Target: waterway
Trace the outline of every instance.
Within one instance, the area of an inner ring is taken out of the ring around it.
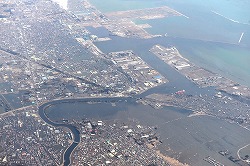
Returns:
[[[108,0],[104,3],[102,3],[98,0],[90,0],[91,3],[97,7],[97,9],[103,12],[110,12],[122,10],[145,9],[143,8],[157,7],[166,5],[188,16],[190,18],[182,17],[169,17],[160,19],[144,20],[133,20],[137,24],[142,24],[147,23],[153,27],[145,30],[152,34],[159,34],[168,36],[166,40],[159,40],[158,44],[167,43],[176,46],[180,51],[183,56],[189,59],[197,65],[205,67],[207,69],[220,74],[244,85],[250,86],[250,65],[248,64],[250,57],[250,12],[249,7],[250,1],[244,0],[239,1],[237,0],[225,0],[219,1],[213,0],[203,1],[193,0],[189,1],[177,0],[173,1],[169,0],[155,0],[151,1],[139,0]],[[137,52],[143,52],[145,48],[141,43],[135,43],[132,39],[127,43],[122,41],[113,43],[111,41],[113,48],[125,48],[130,49],[131,44],[129,42],[136,44]],[[244,31],[244,36],[239,44],[239,38]],[[107,50],[103,46],[101,50]],[[124,41],[128,41],[125,38]],[[102,44],[98,44],[100,47]]]
[[[205,1],[193,0],[188,1],[180,0],[128,0],[108,0],[101,4],[99,0],[89,0],[90,3],[97,7],[97,9],[104,13],[125,10],[143,9],[148,8],[164,6],[166,5],[188,16],[188,18],[184,17],[169,17],[160,19],[144,20],[133,20],[137,24],[143,24],[147,23],[153,27],[145,30],[152,34],[156,34],[167,35],[167,40],[156,42],[153,43],[156,44],[168,43],[177,47],[183,56],[189,59],[197,65],[229,78],[239,83],[250,87],[250,65],[248,64],[250,57],[250,9],[249,11],[250,1],[244,0],[220,0],[222,1],[212,0]],[[145,47],[140,43],[136,43],[138,40],[125,40],[119,39],[119,42],[112,43],[111,46],[121,48],[131,49],[129,42],[135,43],[138,52],[144,52]],[[81,5],[83,0],[70,0],[67,6],[71,12],[80,13],[86,13],[86,11]],[[104,31],[94,30],[93,34],[97,33],[99,37],[105,37],[110,36]],[[244,34],[240,43],[239,42],[240,36],[244,31]],[[104,48],[102,51],[108,50]],[[101,46],[102,44],[97,45]]]
[[[161,37],[150,39],[132,39],[117,37],[113,37],[109,36],[112,40],[103,42],[99,42],[95,43],[97,47],[105,53],[108,53],[113,51],[132,50],[136,52],[139,56],[157,70],[161,70],[158,65],[161,64],[161,68],[170,68],[167,65],[154,58],[155,55],[151,54],[149,50],[152,46],[156,44],[160,44],[167,47],[170,46],[175,46],[179,50],[182,55],[188,59],[193,63],[198,66],[203,67],[215,73],[217,73],[223,76],[231,79],[243,85],[250,86],[250,66],[248,63],[250,60],[250,48],[245,47],[232,44],[228,44],[219,42],[207,41],[203,41],[195,39],[191,39],[171,37]],[[108,35],[107,31],[102,28],[87,28],[92,33],[104,37]],[[169,74],[165,74],[166,78],[173,77]],[[159,71],[162,74],[167,72]]]
[[[63,165],[66,166],[70,165],[71,161],[70,159],[72,152],[79,143],[80,141],[80,133],[75,126],[67,124],[62,123],[58,123],[50,120],[45,113],[45,109],[52,105],[50,104],[52,103],[47,103],[39,107],[39,114],[42,119],[48,124],[57,127],[65,127],[69,129],[73,135],[73,142],[66,150],[63,155]],[[57,102],[53,102],[54,105]]]
[[[194,0],[189,1],[177,0],[173,1],[169,0],[108,0],[101,4],[99,0],[90,0],[90,2],[103,12],[138,9],[167,5],[186,15],[190,18],[180,17],[175,17],[153,20],[134,20],[137,24],[146,23],[150,24],[152,28],[146,30],[153,34],[163,34],[167,33],[167,37],[162,37],[145,40],[113,37],[111,41],[95,43],[101,50],[106,53],[131,49],[150,65],[158,71],[170,81],[170,83],[154,88],[136,97],[141,97],[153,93],[171,93],[184,88],[189,94],[202,94],[204,93],[214,95],[214,88],[208,88],[201,89],[181,75],[158,58],[148,51],[154,44],[160,44],[164,46],[175,46],[180,50],[181,54],[189,59],[197,65],[201,66],[230,78],[242,84],[250,86],[250,77],[249,73],[250,69],[249,61],[250,49],[250,33],[249,24],[250,9],[248,11],[249,1],[223,0],[219,2],[215,0],[202,1]],[[217,160],[222,162],[226,165],[235,165],[228,158],[217,154],[219,150],[229,150],[232,156],[236,157],[236,153],[239,148],[249,143],[250,133],[237,125],[229,123],[214,117],[202,116],[187,118],[191,111],[169,107],[158,110],[136,103],[134,98],[115,98],[109,99],[103,98],[101,99],[65,100],[48,103],[40,107],[39,112],[41,118],[51,125],[68,127],[74,135],[74,142],[66,151],[64,155],[64,165],[70,165],[70,155],[80,140],[80,135],[78,130],[73,126],[61,123],[62,119],[73,119],[80,120],[84,118],[111,119],[120,119],[137,118],[143,125],[158,126],[163,143],[161,151],[170,156],[177,158],[181,161],[196,166],[208,164],[202,159],[210,155]],[[109,33],[103,29],[88,28],[92,33],[102,37],[109,36]],[[243,37],[241,43],[237,43],[242,32],[245,32]],[[113,107],[109,102],[115,102],[117,106]],[[220,15],[216,14],[213,11],[220,13]],[[236,20],[240,23],[238,23],[231,20]],[[92,104],[88,103],[90,100]]]
[[[170,107],[165,107],[158,110],[153,109],[152,107],[136,103],[134,98],[92,98],[90,99],[70,99],[52,102],[51,102],[40,107],[39,112],[41,118],[51,125],[69,127],[74,137],[74,143],[69,147],[64,155],[64,165],[69,165],[70,161],[70,156],[80,139],[80,133],[71,125],[61,123],[62,119],[82,121],[84,119],[93,119],[105,121],[106,120],[119,120],[125,123],[128,123],[129,119],[135,119],[139,121],[142,126],[157,126],[157,132],[162,143],[159,148],[160,148],[161,152],[169,156],[176,158],[182,162],[195,166],[210,165],[202,159],[208,156],[211,156],[218,161],[226,165],[236,165],[228,159],[228,158],[218,154],[219,151],[224,150],[228,150],[233,157],[237,157],[236,154],[240,146],[241,148],[249,142],[250,132],[233,123],[231,123],[209,116],[202,116],[188,117],[192,111]],[[115,106],[111,104],[115,102]]]
[[[100,106],[105,109],[104,104],[104,103],[111,102],[125,101],[129,101],[133,98],[93,98],[89,99],[68,99],[49,102],[44,104],[39,107],[39,114],[42,119],[48,124],[57,127],[64,127],[68,128],[71,132],[73,136],[73,141],[71,145],[67,148],[63,155],[63,166],[67,166],[71,164],[71,155],[75,148],[76,148],[80,141],[80,133],[78,129],[74,126],[69,124],[63,123],[62,119],[73,120],[80,120],[87,117],[87,118],[91,118],[99,116],[107,116],[111,114],[114,109],[106,109],[107,112],[102,111],[100,112],[99,110]],[[87,110],[91,109],[93,111],[82,114],[80,113],[82,112],[74,112],[76,111],[83,108]],[[58,114],[58,112],[56,111],[49,111],[54,108],[56,108],[53,106],[59,107],[56,109],[61,110],[63,109],[67,111],[66,112],[62,112]],[[90,105],[92,104],[87,104],[87,102],[96,102],[100,104]],[[73,109],[72,111],[72,107],[73,105]],[[102,102],[101,104],[99,103]],[[82,106],[80,107],[77,106]]]

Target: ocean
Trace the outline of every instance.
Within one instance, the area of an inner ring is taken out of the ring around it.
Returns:
[[[102,12],[109,12],[125,10],[143,9],[146,8],[158,7],[166,5],[186,14],[191,13],[196,14],[198,13],[194,13],[200,10],[200,11],[204,11],[209,10],[215,11],[225,16],[234,20],[236,20],[242,23],[246,23],[250,24],[250,16],[249,18],[250,10],[249,12],[250,1],[248,0],[219,0],[221,1],[213,0],[202,1],[198,0],[187,0],[189,1],[183,0],[106,0],[104,4],[99,0],[89,0],[89,2],[95,6]]]
[[[210,0],[205,1],[191,0],[188,1],[180,0],[108,0],[101,4],[99,0],[88,0],[99,9],[103,13],[124,10],[140,9],[163,6],[166,5],[180,12],[189,17],[169,17],[160,19],[144,20],[133,20],[137,24],[143,24],[147,23],[153,27],[145,29],[152,34],[157,34],[166,35],[167,40],[178,48],[184,57],[188,58],[197,65],[205,67],[207,69],[220,74],[244,85],[250,86],[250,66],[248,62],[250,62],[250,1],[246,0],[220,0],[222,1]],[[244,34],[240,42],[239,41],[243,32]]]

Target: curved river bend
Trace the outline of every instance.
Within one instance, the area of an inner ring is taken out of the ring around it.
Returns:
[[[52,102],[48,103],[47,103],[39,107],[39,114],[42,119],[48,124],[57,127],[64,127],[69,128],[73,136],[73,143],[68,147],[64,153],[63,158],[63,165],[66,166],[70,165],[71,161],[70,158],[71,154],[76,146],[79,144],[80,140],[80,133],[76,127],[72,125],[68,124],[61,123],[57,123],[52,121],[46,116],[45,112],[46,108],[47,108],[53,105]]]
[[[74,126],[69,124],[55,122],[49,119],[45,112],[47,108],[48,108],[54,105],[62,103],[66,103],[83,102],[113,102],[129,100],[134,100],[133,98],[119,97],[116,98],[94,98],[76,99],[67,99],[52,101],[44,104],[39,107],[39,114],[40,116],[46,123],[55,127],[64,127],[68,128],[73,136],[73,143],[68,147],[64,153],[63,158],[63,165],[66,166],[70,165],[71,163],[71,155],[74,149],[76,148],[80,141],[80,133],[78,129]]]

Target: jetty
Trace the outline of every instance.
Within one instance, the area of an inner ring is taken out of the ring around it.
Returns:
[[[244,33],[243,31],[239,39],[238,43],[240,43],[244,35]]]

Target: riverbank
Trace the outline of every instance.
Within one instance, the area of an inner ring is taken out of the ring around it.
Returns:
[[[218,152],[225,149],[228,149],[234,157],[238,157],[233,155],[238,149],[231,145],[245,145],[250,135],[250,133],[246,130],[233,123],[230,123],[215,117],[207,116],[189,116],[193,112],[171,107],[166,107],[156,110],[149,106],[136,103],[134,99],[130,98],[111,98],[113,99],[105,98],[98,98],[96,99],[84,99],[80,100],[68,99],[60,101],[50,102],[45,112],[47,117],[52,121],[56,122],[56,121],[60,122],[64,119],[70,122],[76,121],[77,122],[81,122],[83,118],[92,119],[98,119],[103,121],[110,120],[121,120],[125,122],[129,119],[133,119],[140,122],[142,125],[149,126],[157,126],[157,130],[163,143],[160,147],[161,153],[175,158],[184,163],[196,166],[201,165],[206,165],[206,162],[202,159],[211,156],[222,163],[229,165],[233,163],[225,157],[221,156]],[[171,149],[169,152],[166,148]],[[193,148],[194,146],[199,148]]]

